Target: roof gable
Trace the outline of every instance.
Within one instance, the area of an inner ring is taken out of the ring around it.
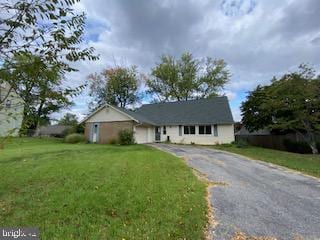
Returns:
[[[117,107],[112,106],[108,104],[106,104],[99,108],[91,114],[85,119],[82,121],[91,122],[106,122],[123,121],[127,121],[131,120],[138,121],[133,117]]]

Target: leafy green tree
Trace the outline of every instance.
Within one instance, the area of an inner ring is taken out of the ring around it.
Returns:
[[[71,127],[72,128],[68,128],[64,133],[66,135],[74,133],[84,133],[84,123],[78,123],[78,119],[76,115],[75,114],[67,113],[58,121],[58,124]]]
[[[146,82],[149,89],[148,92],[156,96],[159,101],[166,101],[175,100],[180,101],[193,99],[206,98],[217,95],[219,90],[223,89],[224,85],[229,81],[230,73],[227,69],[226,63],[221,59],[213,59],[208,57],[205,59],[196,59],[189,53],[184,53],[178,61],[171,56],[161,56],[161,62],[152,69],[152,78],[146,80]]]
[[[60,73],[74,71],[77,69],[72,68],[70,63],[75,61],[88,59],[91,60],[96,60],[97,56],[93,55],[94,49],[81,47],[82,38],[84,30],[85,18],[84,13],[78,13],[73,7],[78,0],[14,0],[10,1],[0,1],[0,65],[1,71],[11,70],[22,67],[12,64],[4,66],[4,63],[12,60],[17,53],[22,52],[37,56],[43,61],[51,65],[56,65],[59,69]],[[6,97],[0,100],[0,105],[6,101]],[[34,63],[32,62],[25,62],[26,66]],[[0,85],[4,80],[0,79]]]
[[[300,65],[299,71],[286,74],[279,79],[274,78],[270,86],[259,86],[249,94],[246,101],[242,103],[241,109],[242,111],[242,121],[249,131],[252,131],[267,127],[272,130],[285,131],[290,130],[300,134],[303,139],[308,143],[314,154],[318,153],[315,138],[315,134],[320,132],[320,77],[315,75],[315,70],[306,65]]]
[[[22,128],[21,127],[22,133],[29,129],[34,129],[43,124],[48,123],[50,114],[68,106],[72,104],[70,98],[78,93],[84,86],[80,86],[77,88],[68,88],[62,86],[63,74],[60,65],[51,65],[43,61],[39,56],[35,56],[28,53],[23,53],[21,52],[16,54],[11,61],[5,61],[4,67],[0,72],[0,78],[9,84],[12,88],[19,96],[23,100],[24,104]],[[9,67],[12,65],[16,66],[13,68]]]
[[[87,77],[90,81],[90,95],[94,98],[94,102],[96,106],[100,106],[105,103],[107,103],[118,106],[124,108],[128,105],[136,103],[139,99],[139,95],[138,91],[139,85],[139,78],[136,66],[130,67],[119,67],[109,68],[104,70],[99,74],[92,74]]]
[[[71,70],[70,66],[63,60],[76,61],[82,59],[96,59],[92,54],[95,49],[91,48],[86,49],[80,48],[78,44],[82,43],[82,37],[84,29],[85,19],[84,13],[78,13],[74,10],[73,5],[80,0],[14,0],[10,1],[0,1],[0,60],[2,61],[13,56],[16,52],[25,51],[39,54],[37,55],[49,62],[59,63],[65,67],[65,70]]]
[[[59,124],[67,126],[72,126],[74,127],[78,125],[78,119],[76,115],[75,114],[67,113],[58,121]]]

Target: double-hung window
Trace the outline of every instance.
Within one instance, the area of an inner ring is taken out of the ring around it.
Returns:
[[[187,135],[191,135],[189,134],[194,135],[195,135],[195,126],[184,126],[184,134]]]
[[[199,128],[199,134],[202,135],[208,135],[212,134],[212,129],[211,125],[200,125]]]

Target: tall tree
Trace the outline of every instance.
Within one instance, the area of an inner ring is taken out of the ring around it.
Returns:
[[[151,78],[147,80],[148,92],[156,96],[159,101],[166,101],[175,100],[180,101],[193,99],[206,98],[218,95],[219,90],[223,89],[224,85],[229,81],[230,73],[227,69],[226,63],[221,59],[213,59],[208,57],[205,59],[196,59],[189,53],[184,53],[178,61],[171,56],[165,55],[161,57],[161,62],[152,69]]]
[[[76,115],[75,114],[67,113],[59,120],[59,122],[58,123],[62,125],[75,127],[76,126],[78,125],[78,119]]]
[[[91,81],[90,86],[90,96],[94,97],[94,101],[96,106],[100,106],[105,103],[107,103],[118,106],[123,108],[127,107],[127,105],[136,103],[139,99],[138,93],[139,83],[139,78],[136,66],[130,67],[119,67],[109,68],[104,70],[99,74],[92,74],[87,77]]]
[[[81,47],[82,37],[84,29],[85,19],[84,13],[78,13],[72,6],[80,0],[5,0],[0,2],[0,67],[3,71],[8,70],[2,65],[6,61],[10,61],[17,52],[24,52],[30,54],[36,54],[40,59],[49,64],[58,66],[61,73],[75,71],[75,69],[70,66],[70,62],[87,59],[96,61],[97,57],[93,55],[94,48],[85,48]],[[13,63],[5,67],[12,69],[17,67]],[[6,97],[0,100],[0,105],[6,101]],[[26,66],[32,64],[32,62],[25,62]],[[0,78],[0,84],[4,81]]]
[[[290,130],[300,134],[303,139],[308,143],[313,153],[318,153],[315,138],[315,134],[320,132],[320,77],[315,75],[315,70],[306,65],[300,65],[299,71],[286,74],[279,79],[274,78],[270,86],[259,86],[249,94],[246,101],[242,103],[241,109],[242,111],[243,122],[250,132],[266,127],[272,130],[278,130],[283,131]]]
[[[51,113],[59,111],[60,109],[71,105],[70,97],[78,93],[84,86],[80,86],[77,88],[68,88],[62,86],[63,75],[60,70],[62,66],[58,65],[51,65],[43,61],[39,56],[35,56],[28,53],[20,53],[15,54],[14,58],[10,61],[5,61],[3,66],[4,68],[0,73],[0,79],[2,79],[9,84],[24,102],[22,132],[28,129],[34,129],[38,126],[49,121],[49,117]],[[13,64],[14,68],[9,67]]]

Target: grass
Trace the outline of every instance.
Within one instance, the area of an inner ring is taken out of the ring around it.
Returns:
[[[0,150],[0,226],[32,226],[39,227],[42,239],[203,239],[207,209],[205,198],[206,191],[205,184],[199,181],[181,159],[146,146],[137,145],[131,146],[116,146],[85,144],[66,144],[54,139],[11,139],[6,145],[4,150]]]
[[[251,146],[246,146],[240,148],[232,144],[224,144],[220,145],[213,146],[214,148],[221,150],[227,151],[246,156],[247,157],[275,164],[282,166],[308,174],[316,177],[320,177],[320,155],[302,154],[292,153],[288,152],[269,149]]]

